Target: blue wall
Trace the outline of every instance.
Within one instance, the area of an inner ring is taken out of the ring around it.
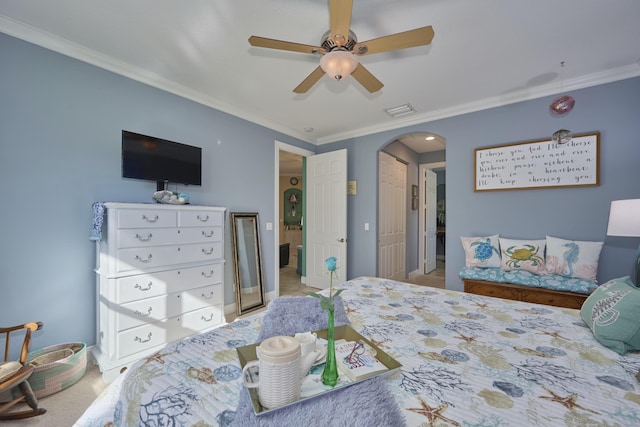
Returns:
[[[358,180],[358,195],[348,197],[348,277],[376,274],[377,171],[378,149],[408,132],[434,132],[447,139],[447,287],[461,289],[457,273],[465,260],[458,236],[497,233],[509,237],[543,237],[548,234],[566,238],[605,241],[599,276],[601,280],[630,273],[639,239],[605,237],[610,200],[640,197],[640,142],[640,78],[572,92],[577,102],[574,112],[562,119],[551,118],[546,109],[550,99],[536,100],[347,140],[318,147],[13,38],[0,33],[0,181],[3,185],[4,204],[0,221],[3,255],[0,259],[0,324],[14,324],[34,320],[44,321],[46,328],[35,336],[34,348],[67,341],[95,342],[95,247],[88,239],[91,222],[91,204],[95,201],[148,202],[156,184],[120,178],[120,130],[126,129],[203,147],[204,170],[202,187],[180,187],[190,193],[194,204],[223,205],[231,211],[259,211],[262,223],[274,221],[274,140],[320,152],[341,148],[349,149],[348,180]],[[577,132],[601,130],[601,187],[473,193],[473,148],[546,137],[562,126]],[[266,291],[274,291],[274,235],[263,228]],[[231,263],[225,265],[225,305],[233,302]],[[371,223],[371,231],[364,231],[363,223]],[[225,256],[230,259],[230,245]]]
[[[156,183],[121,178],[121,130],[125,129],[203,147],[203,183],[201,187],[178,187],[191,194],[192,204],[227,206],[228,211],[259,211],[262,229],[266,291],[275,291],[274,232],[265,230],[264,222],[274,222],[274,154],[276,140],[312,150],[314,146],[232,116],[13,38],[0,33],[0,179],[3,197],[0,221],[3,255],[0,259],[0,325],[11,325],[34,320],[44,321],[45,327],[33,342],[34,348],[69,341],[95,342],[95,246],[88,239],[92,219],[91,204],[96,201],[151,202]],[[234,302],[232,264],[228,261],[225,267],[225,305]],[[225,258],[231,260],[231,247],[227,244]]]
[[[640,77],[572,92],[576,102],[575,110],[563,118],[552,117],[547,110],[552,97],[529,101],[352,139],[319,147],[322,152],[345,147],[349,149],[349,180],[358,180],[358,194],[349,199],[349,277],[376,274],[376,227],[363,231],[363,222],[377,223],[377,167],[377,151],[400,135],[407,133],[430,132],[446,138],[446,175],[447,237],[446,278],[447,288],[461,290],[463,285],[457,273],[464,264],[464,254],[459,237],[498,234],[510,238],[543,238],[547,235],[578,240],[604,241],[598,277],[600,282],[631,273],[639,238],[606,237],[609,208],[612,200],[640,197]],[[559,128],[567,128],[576,133],[601,131],[600,178],[601,186],[595,187],[488,192],[477,193],[473,192],[474,148],[547,138]]]

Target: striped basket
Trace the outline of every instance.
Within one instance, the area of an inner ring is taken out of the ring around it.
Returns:
[[[40,398],[60,391],[74,384],[84,376],[86,370],[87,362],[86,343],[65,343],[44,348],[28,354],[27,363],[36,362],[33,373],[28,380],[37,398]]]

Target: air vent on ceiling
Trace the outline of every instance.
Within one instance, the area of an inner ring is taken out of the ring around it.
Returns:
[[[409,103],[402,105],[385,109],[385,112],[390,115],[390,116],[395,118],[409,114],[415,113],[414,109]]]

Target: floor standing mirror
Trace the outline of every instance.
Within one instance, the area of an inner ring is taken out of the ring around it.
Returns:
[[[230,217],[235,280],[236,310],[238,316],[265,306],[265,302],[263,282],[262,253],[260,239],[258,213],[231,213]]]

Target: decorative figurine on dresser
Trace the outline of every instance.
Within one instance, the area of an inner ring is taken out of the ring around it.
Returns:
[[[106,382],[110,382],[126,367],[161,348],[167,343],[218,326],[223,322],[224,239],[225,208],[187,205],[115,203],[94,203],[94,226],[90,238],[97,241],[97,330],[96,345],[93,352]]]

